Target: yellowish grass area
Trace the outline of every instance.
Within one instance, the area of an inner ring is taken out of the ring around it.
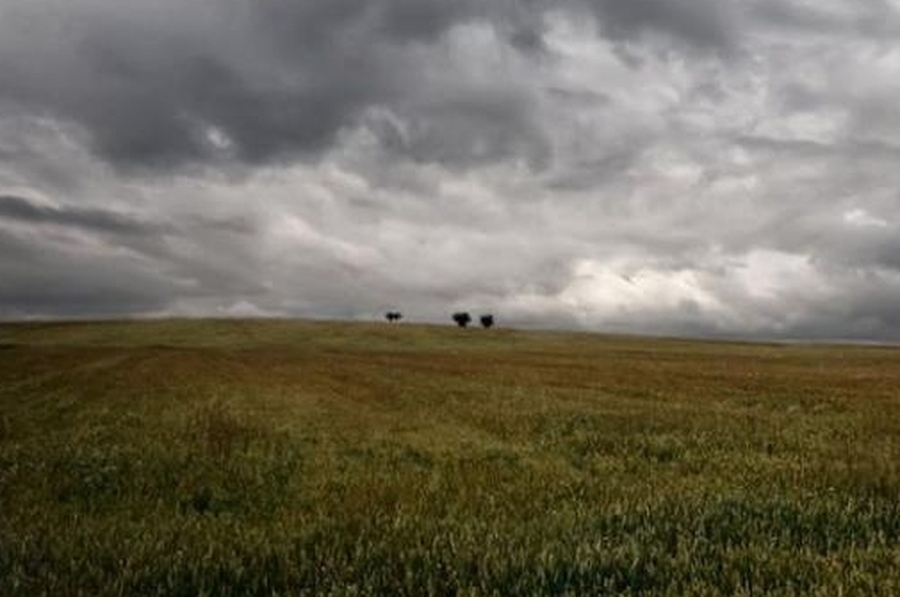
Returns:
[[[657,594],[895,594],[900,576],[900,350],[894,348],[731,343],[405,325],[284,321],[174,320],[127,322],[5,324],[0,335],[0,594],[358,595]]]

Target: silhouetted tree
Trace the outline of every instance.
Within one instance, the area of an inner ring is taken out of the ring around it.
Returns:
[[[389,322],[393,322],[398,321],[402,318],[402,314],[400,312],[392,311],[391,311],[386,313],[386,318]]]
[[[480,316],[480,321],[482,326],[487,329],[491,328],[494,324],[494,318],[492,314],[488,314]]]
[[[458,312],[454,313],[452,317],[459,327],[464,328],[471,322],[471,316],[466,312]]]

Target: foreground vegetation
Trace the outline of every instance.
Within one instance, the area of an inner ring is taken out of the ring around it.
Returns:
[[[583,594],[690,595],[899,594],[900,579],[900,349],[732,344],[431,327],[260,321],[168,321],[156,322],[3,325],[0,340],[0,595],[579,595]]]

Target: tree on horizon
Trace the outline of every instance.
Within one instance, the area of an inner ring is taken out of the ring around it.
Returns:
[[[461,328],[466,328],[472,319],[468,312],[458,312],[453,314],[452,318],[457,324]]]

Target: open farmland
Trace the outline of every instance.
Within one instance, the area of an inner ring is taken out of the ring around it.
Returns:
[[[245,321],[160,321],[152,322],[4,324],[0,336],[0,595],[569,595],[899,594],[900,585],[900,349],[721,343],[407,325]]]

